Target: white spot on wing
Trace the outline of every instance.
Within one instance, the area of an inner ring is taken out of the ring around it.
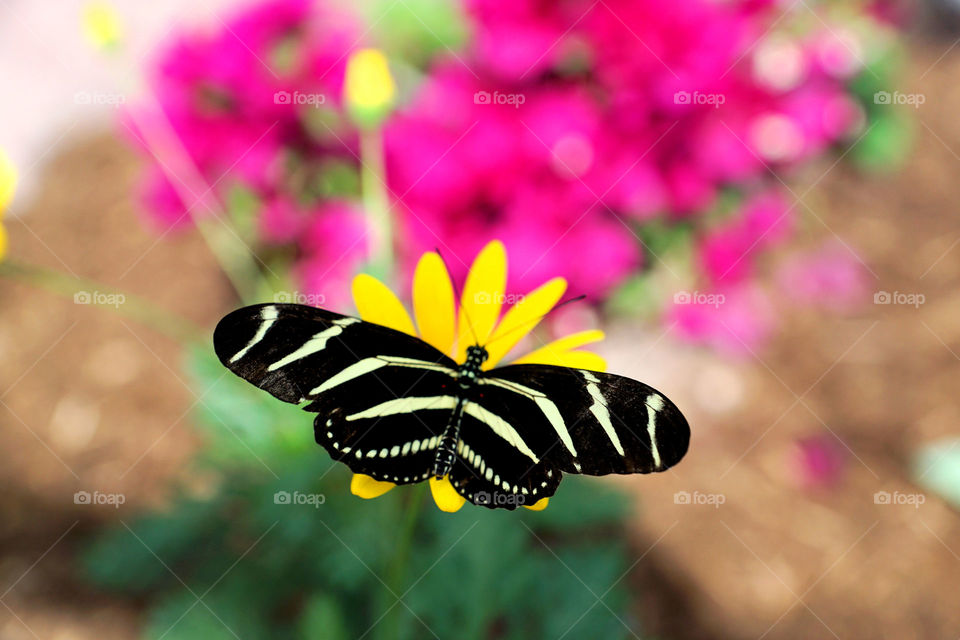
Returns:
[[[659,395],[654,393],[647,397],[645,403],[647,407],[648,419],[647,429],[649,436],[654,464],[654,468],[660,469],[661,464],[661,458],[659,453],[656,435],[656,414],[664,408],[664,399]]]

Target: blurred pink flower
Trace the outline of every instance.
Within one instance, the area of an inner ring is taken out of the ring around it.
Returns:
[[[627,224],[603,206],[601,198],[583,179],[592,171],[601,128],[599,107],[578,87],[545,87],[525,93],[523,105],[476,102],[475,94],[489,90],[459,65],[434,72],[416,101],[395,119],[387,131],[388,175],[392,191],[401,196],[408,242],[403,243],[405,256],[411,261],[424,251],[437,247],[455,252],[449,262],[455,278],[464,277],[463,263],[492,237],[502,237],[513,260],[527,268],[510,271],[510,286],[518,289],[535,287],[559,272],[570,281],[570,290],[600,299],[642,263],[639,247]],[[447,114],[438,118],[437,109]]]
[[[793,223],[791,207],[780,194],[773,192],[756,195],[746,202],[734,218],[705,234],[699,245],[699,262],[706,276],[714,283],[741,281],[752,274],[756,256],[764,250],[782,243],[790,234]]]
[[[156,215],[157,225],[188,221],[181,214],[203,215],[209,207],[197,205],[196,200],[212,189],[211,197],[221,199],[238,182],[268,200],[274,193],[285,189],[284,155],[294,150],[315,155],[349,155],[342,145],[322,144],[311,138],[302,111],[315,106],[294,104],[293,95],[320,96],[323,108],[336,108],[345,64],[345,53],[355,42],[356,28],[352,20],[307,0],[269,0],[252,6],[226,21],[222,29],[179,33],[158,59],[149,78],[150,91],[159,104],[133,105],[124,117],[125,131],[146,153],[160,155],[158,161],[182,183],[175,189],[164,176],[153,169],[144,196],[147,211]]]
[[[469,38],[455,56],[438,54],[424,66],[385,127],[386,177],[396,218],[398,269],[410,271],[421,252],[439,247],[457,280],[465,277],[465,263],[493,237],[502,238],[517,267],[509,270],[511,290],[531,289],[556,274],[568,278],[570,291],[600,301],[645,266],[641,226],[653,222],[690,229],[698,278],[725,302],[721,305],[676,304],[665,314],[686,338],[738,353],[761,345],[774,327],[770,301],[753,280],[763,254],[781,245],[793,233],[794,215],[775,178],[862,131],[867,114],[847,85],[869,40],[839,20],[787,29],[780,25],[786,8],[773,0],[678,0],[669,11],[651,0],[571,0],[566,2],[465,0]],[[342,296],[344,265],[356,269],[367,251],[362,220],[343,200],[354,195],[355,184],[328,189],[329,166],[358,171],[357,136],[340,113],[339,100],[346,58],[363,41],[364,29],[352,16],[313,0],[265,0],[211,30],[182,33],[161,56],[148,80],[163,115],[135,106],[126,122],[132,138],[147,151],[157,150],[142,134],[159,131],[170,179],[151,157],[142,192],[154,225],[167,228],[203,214],[211,202],[225,203],[238,184],[262,204],[256,221],[259,241],[289,250],[303,289],[333,298]],[[826,261],[791,271],[791,285],[826,300],[849,296],[853,276]],[[729,207],[731,196],[740,199],[731,217],[714,226],[712,213]]]
[[[842,479],[847,463],[847,450],[833,434],[824,433],[797,439],[789,453],[788,468],[794,481],[800,488],[807,489],[825,488],[837,485]]]
[[[369,240],[366,222],[362,213],[351,204],[334,202],[326,205],[310,216],[311,222],[299,239],[299,246],[302,256],[295,268],[295,277],[304,294],[317,303],[313,306],[328,306],[332,308],[343,308],[351,305],[350,283],[353,277],[368,257]]]
[[[708,346],[735,357],[748,358],[762,348],[772,333],[776,319],[772,303],[762,288],[755,284],[739,284],[705,292],[682,292],[675,297],[672,305],[668,306],[665,316],[665,322],[674,327],[674,334],[687,341]]]
[[[849,248],[839,243],[833,243],[814,251],[793,257],[779,267],[776,279],[785,299],[793,304],[820,307],[836,311],[848,311],[862,304],[868,293],[867,275],[862,264]]]

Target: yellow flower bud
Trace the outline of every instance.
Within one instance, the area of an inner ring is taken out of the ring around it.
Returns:
[[[344,91],[345,102],[355,122],[361,127],[368,128],[378,125],[388,114],[395,98],[396,87],[385,56],[380,50],[367,48],[357,51],[351,55],[347,63]]]
[[[7,154],[0,148],[0,217],[12,201],[18,178],[17,169]]]
[[[120,43],[122,35],[122,24],[119,16],[113,6],[105,2],[94,2],[88,4],[84,7],[82,25],[85,38],[94,47],[101,50],[113,49]]]

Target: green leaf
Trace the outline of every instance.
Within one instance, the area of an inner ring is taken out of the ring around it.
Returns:
[[[374,0],[350,6],[358,7],[373,27],[373,41],[386,51],[389,57],[399,57],[421,66],[425,65],[437,54],[459,49],[466,40],[467,30],[466,22],[459,3],[453,3],[446,0],[407,0],[399,3],[388,0]]]
[[[210,446],[205,453],[210,459],[259,467],[270,466],[268,460],[299,453],[314,447],[310,415],[305,414],[295,406],[279,401],[230,373],[219,361],[210,345],[195,345],[189,350],[186,368],[199,397],[195,410],[199,425],[210,440]]]
[[[326,640],[346,640],[351,637],[342,608],[336,599],[326,594],[319,594],[311,597],[305,606],[299,622],[299,637],[305,640],[315,640],[319,638]]]
[[[564,480],[557,492],[550,500],[548,507],[542,511],[534,512],[527,510],[520,516],[533,530],[572,531],[590,528],[618,526],[626,518],[630,511],[629,502],[624,495],[606,486],[597,479],[567,476]]]

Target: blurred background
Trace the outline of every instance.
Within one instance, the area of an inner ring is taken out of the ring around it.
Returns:
[[[960,164],[960,8],[947,0],[846,2],[736,0],[511,2],[418,0],[102,3],[0,1],[0,255],[0,478],[0,638],[664,638],[956,638],[960,633],[960,404],[955,393],[960,377],[960,229],[956,223]],[[692,424],[691,449],[680,465],[655,477],[566,479],[545,511],[443,513],[406,487],[369,501],[350,495],[350,475],[314,444],[310,418],[225,375],[208,342],[217,319],[247,301],[295,301],[353,314],[350,280],[364,270],[385,279],[408,305],[411,274],[420,254],[439,247],[458,283],[481,246],[502,239],[511,261],[507,293],[522,294],[558,275],[587,300],[552,314],[517,352],[572,332],[601,327],[608,337],[590,348],[606,359],[608,371],[641,379],[673,398]],[[347,68],[364,47],[382,51],[390,70]],[[321,505],[277,503],[278,490],[324,496]]]

